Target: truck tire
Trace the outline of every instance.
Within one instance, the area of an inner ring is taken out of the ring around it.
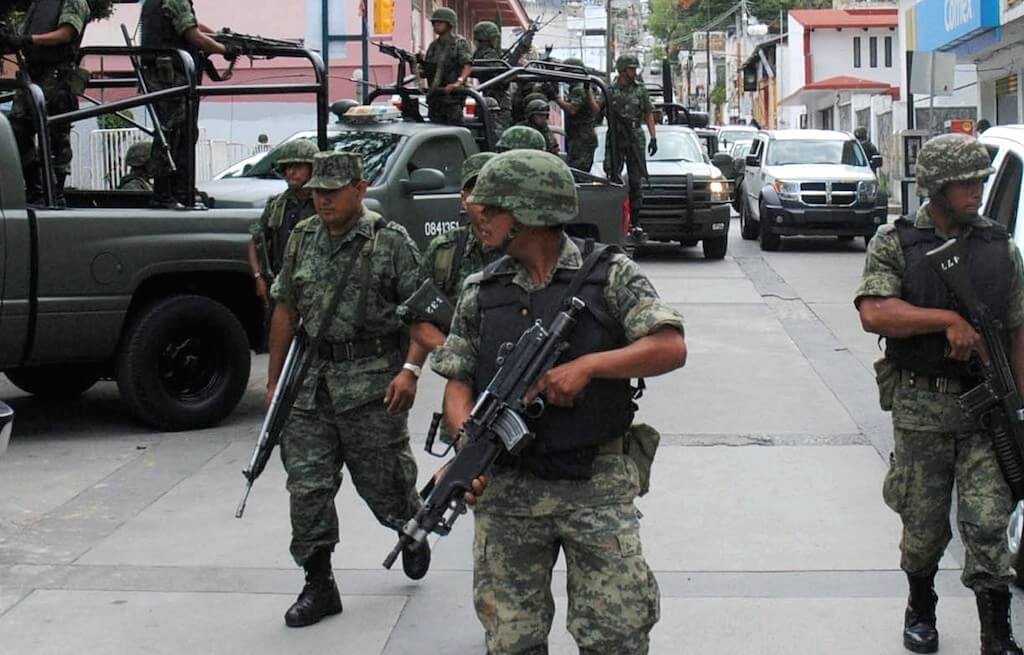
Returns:
[[[223,305],[207,297],[195,295],[179,295],[162,299],[139,312],[126,331],[116,362],[116,378],[122,397],[138,419],[154,428],[165,431],[193,430],[215,425],[233,410],[246,390],[250,373],[251,359],[247,334],[237,318]]]
[[[68,365],[49,365],[8,370],[6,374],[11,383],[23,391],[42,398],[65,400],[76,398],[93,386],[101,376],[101,367],[90,364],[70,364]]]
[[[764,210],[762,205],[759,214],[761,218],[759,222],[760,231],[759,229],[760,246],[761,250],[770,252],[779,250],[781,243],[781,237],[773,232],[770,224],[766,217]]]
[[[702,241],[702,247],[703,253],[706,259],[712,259],[719,260],[724,258],[727,252],[728,240],[728,234],[720,237],[707,238]]]
[[[751,220],[748,204],[745,200],[741,200],[740,205],[740,225],[742,238],[746,240],[754,240],[758,238],[758,227],[757,223]]]

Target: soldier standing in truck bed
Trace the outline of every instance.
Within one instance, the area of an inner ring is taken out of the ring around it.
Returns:
[[[428,117],[432,122],[450,124],[462,124],[464,95],[451,93],[456,89],[465,86],[472,73],[472,55],[468,41],[454,32],[457,22],[457,16],[454,10],[442,7],[435,10],[430,17],[437,38],[429,45],[424,58],[424,63],[418,72],[428,83],[427,101],[428,107]]]

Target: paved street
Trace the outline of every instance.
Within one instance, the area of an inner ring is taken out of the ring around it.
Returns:
[[[654,631],[652,653],[886,655],[903,653],[900,636],[906,589],[898,564],[898,518],[882,504],[880,489],[892,437],[887,415],[880,412],[870,363],[878,356],[875,339],[862,332],[851,302],[863,261],[864,243],[811,238],[784,241],[782,252],[762,254],[755,243],[740,240],[735,220],[727,259],[704,261],[699,249],[654,248],[638,257],[658,290],[686,316],[689,360],[684,369],[650,382],[639,416],[663,432],[650,494],[641,500],[644,546],[662,589],[662,619]],[[232,518],[260,418],[266,357],[258,357],[250,391],[237,412],[216,430],[158,435],[141,430],[128,416],[112,383],[101,383],[74,404],[49,404],[24,395],[4,382],[0,394],[16,408],[15,438],[0,465],[0,653],[102,655],[117,653],[269,654],[326,652],[352,654],[483,653],[482,634],[471,605],[471,518],[463,519],[451,536],[435,542],[432,572],[418,584],[380,566],[395,537],[377,524],[347,481],[339,497],[343,539],[333,559],[345,606],[344,614],[303,630],[286,629],[281,616],[301,587],[303,577],[288,555],[289,533],[283,471],[276,456],[255,488],[244,520]],[[961,549],[953,548],[939,574],[941,653],[978,652],[974,599],[958,582]],[[424,480],[438,465],[420,449],[431,412],[438,408],[443,381],[427,373],[410,423]],[[551,638],[553,654],[577,652],[564,626],[564,576],[555,575],[559,608]]]

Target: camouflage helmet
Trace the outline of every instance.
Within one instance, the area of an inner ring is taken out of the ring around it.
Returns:
[[[297,139],[283,145],[280,151],[280,155],[277,160],[275,166],[281,168],[290,164],[312,164],[315,156],[320,150],[313,141],[306,139]]]
[[[152,140],[144,140],[133,144],[127,149],[124,160],[127,167],[144,167],[149,163],[151,155],[152,144]]]
[[[579,67],[584,68],[585,66],[584,62],[580,59],[575,57],[571,57],[565,59],[562,63],[566,65],[576,66]]]
[[[616,61],[616,70],[621,72],[628,68],[639,68],[639,59],[634,55],[626,54],[618,57]]]
[[[494,22],[488,21],[479,21],[473,28],[473,36],[474,40],[483,41],[491,41],[500,37],[500,29]]]
[[[343,151],[319,152],[313,157],[313,166],[312,177],[304,186],[311,189],[332,191],[343,187],[354,181],[362,180],[363,166],[362,156],[356,153]]]
[[[539,91],[534,91],[529,93],[524,97],[523,102],[524,107],[528,106],[531,101],[538,100],[548,102],[548,97],[543,93]]]
[[[451,28],[455,28],[457,21],[457,15],[455,11],[446,7],[442,7],[435,9],[431,15],[430,22],[447,22]]]
[[[569,168],[559,157],[543,151],[529,150],[514,150],[494,156],[482,169],[467,202],[498,208],[511,212],[518,223],[533,226],[559,226],[570,222],[576,217],[578,210],[578,199],[574,178]]]
[[[486,163],[497,155],[491,152],[481,152],[470,156],[464,160],[461,170],[462,182],[462,189],[464,190],[469,186],[474,185],[480,171]]]
[[[495,146],[495,151],[502,152],[512,150],[529,149],[542,151],[546,149],[546,142],[544,136],[537,130],[531,127],[519,125],[507,128],[502,134]]]
[[[988,152],[984,145],[975,138],[965,134],[943,134],[928,140],[919,151],[916,166],[917,183],[921,190],[930,195],[939,192],[944,185],[951,182],[985,179],[994,172]]]
[[[525,115],[529,118],[538,114],[546,116],[550,115],[550,106],[547,100],[535,99],[526,104]]]

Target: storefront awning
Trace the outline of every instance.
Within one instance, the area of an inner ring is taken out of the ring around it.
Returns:
[[[785,106],[818,105],[823,100],[833,98],[838,94],[844,99],[853,94],[879,94],[886,93],[898,98],[898,88],[887,83],[849,76],[837,76],[809,84],[783,99],[779,104]]]
[[[519,27],[524,29],[528,27],[530,19],[520,0],[467,0],[474,22],[481,20],[494,20],[495,16],[499,16],[502,27]]]

